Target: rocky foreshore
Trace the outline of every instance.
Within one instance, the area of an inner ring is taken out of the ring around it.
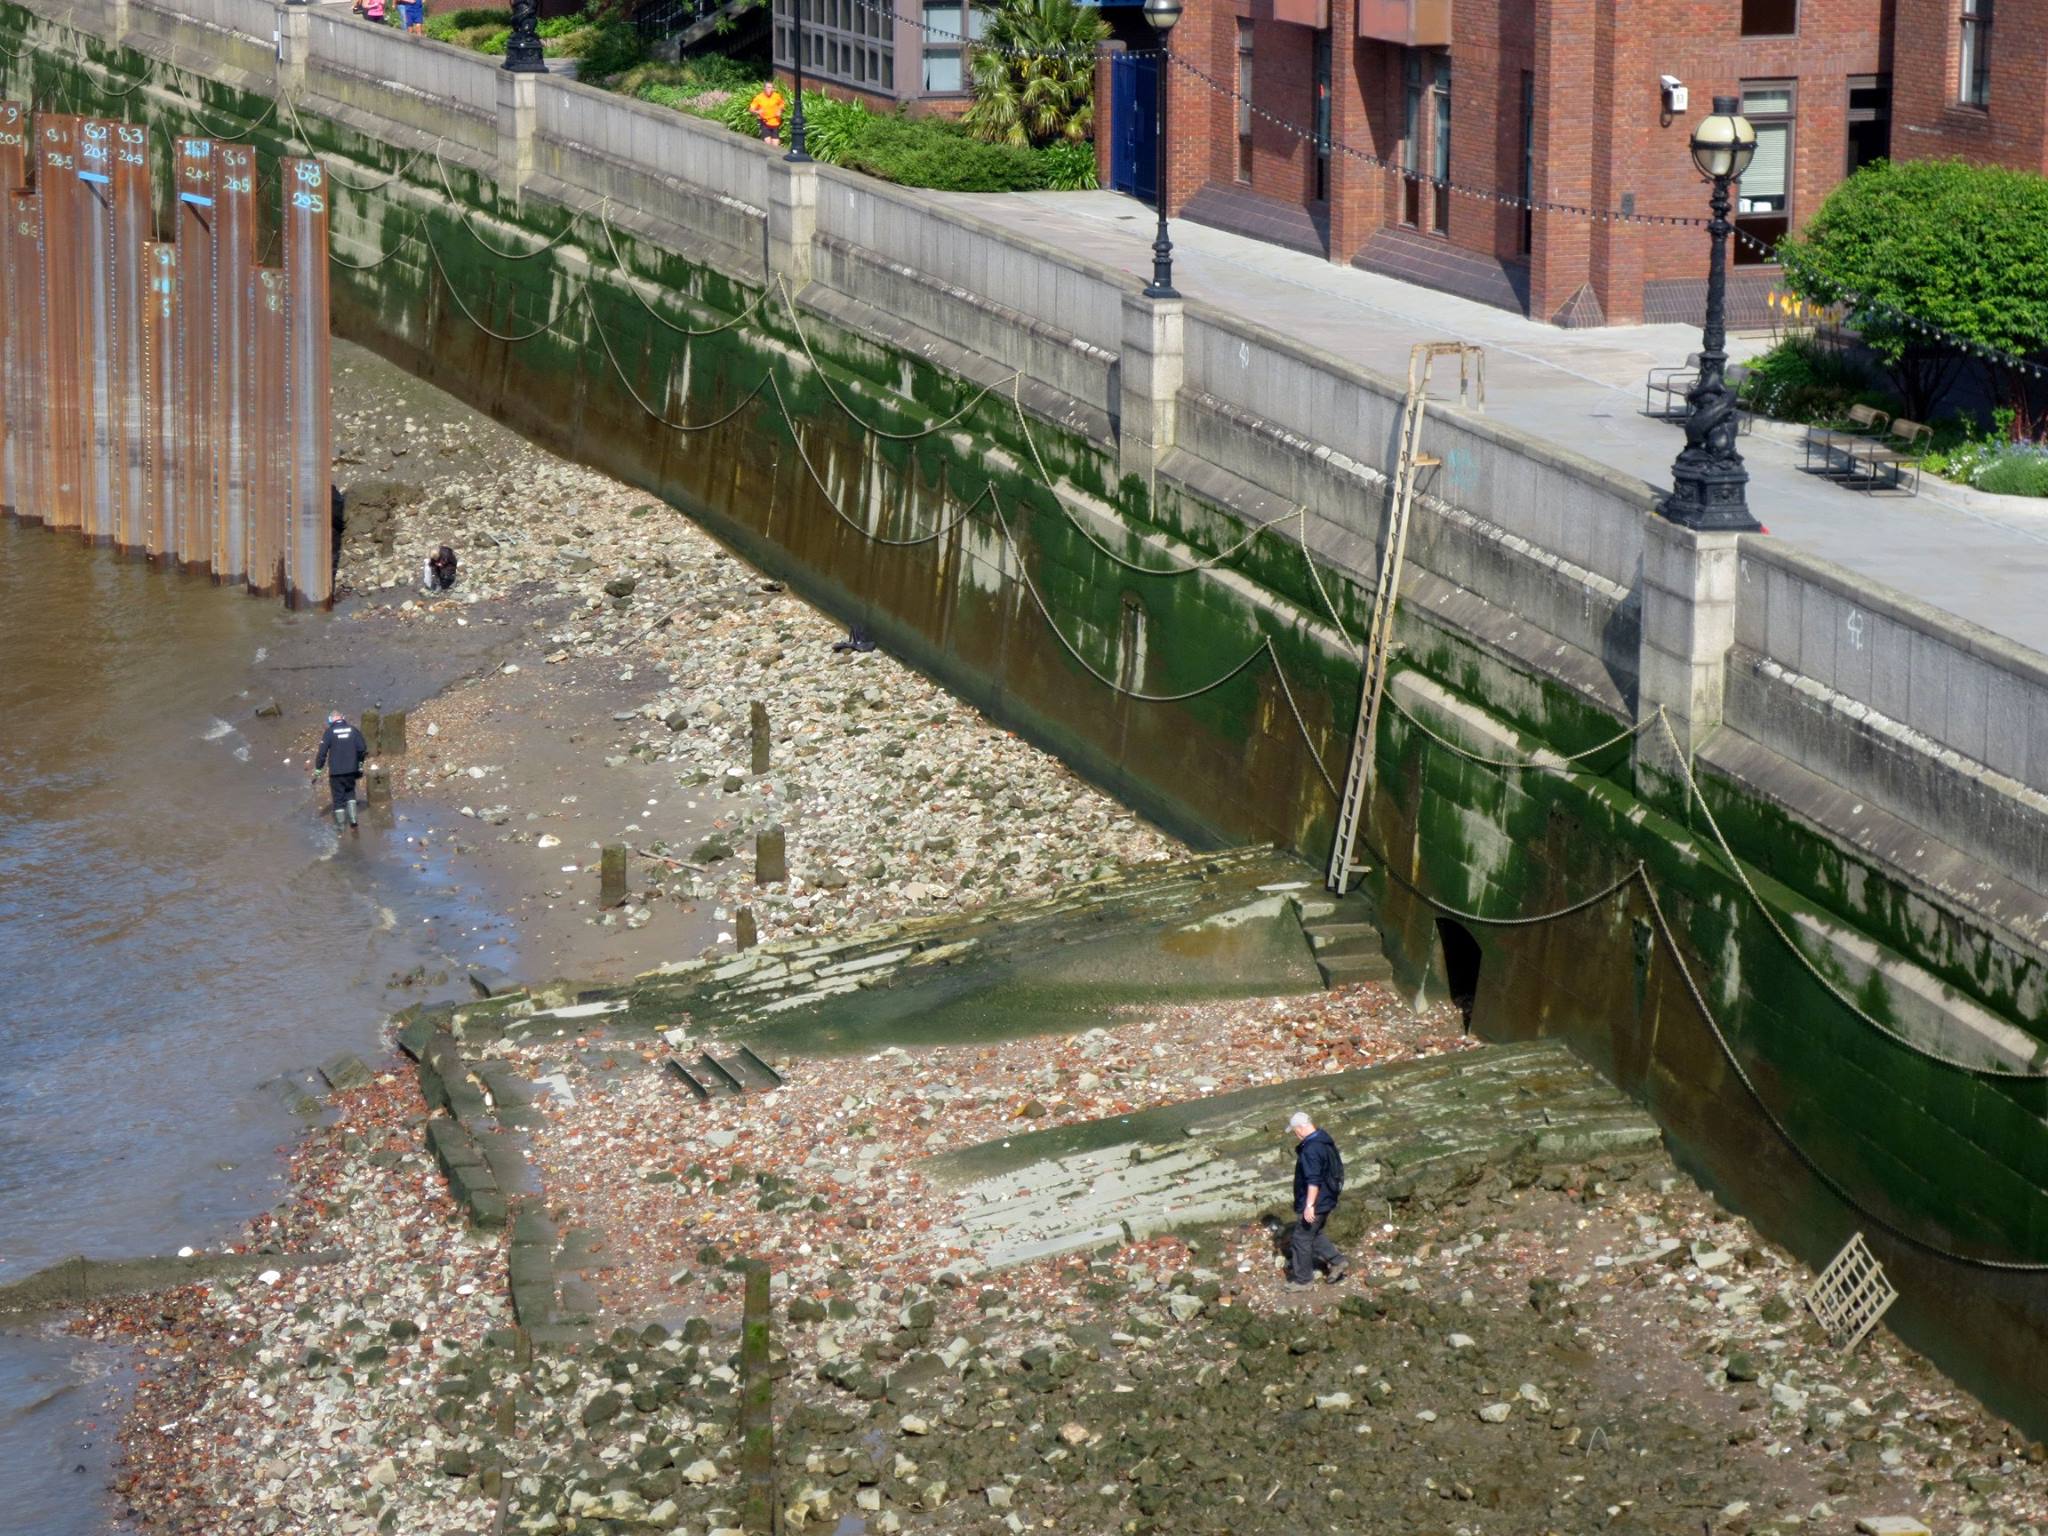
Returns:
[[[542,1344],[518,1327],[506,1288],[506,1232],[467,1227],[425,1148],[430,1105],[405,1069],[337,1097],[337,1123],[310,1134],[294,1158],[291,1200],[250,1242],[346,1250],[342,1265],[220,1284],[94,1313],[84,1326],[141,1340],[146,1358],[119,1491],[137,1523],[161,1532],[641,1532],[696,1536],[739,1529],[739,1279],[750,1261],[773,1269],[777,1487],[785,1528],[837,1531],[1268,1531],[1764,1533],[1930,1530],[1954,1536],[2019,1536],[2044,1529],[2045,1458],[1883,1334],[1840,1354],[1803,1309],[1809,1274],[1691,1186],[1654,1147],[1559,1164],[1524,1155],[1393,1196],[1347,1201],[1333,1230],[1353,1263],[1347,1284],[1286,1292],[1264,1222],[1161,1235],[980,1275],[932,1236],[956,1222],[958,1187],[930,1174],[932,1152],[1339,1064],[1401,1061],[1468,1046],[1451,1011],[1420,1016],[1371,984],[1324,995],[1166,1009],[1057,1039],[891,1052],[837,1065],[792,1061],[783,1087],[695,1104],[650,1060],[658,1046],[588,1024],[532,1043],[463,1048],[536,1082],[533,1156],[548,1224],[583,1235],[572,1259],[591,1326]],[[1202,1078],[1197,1047],[1227,1041],[1228,1077]]]

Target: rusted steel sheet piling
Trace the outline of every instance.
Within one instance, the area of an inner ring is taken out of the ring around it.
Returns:
[[[323,166],[313,159],[285,158],[279,161],[284,184],[283,245],[287,298],[285,411],[290,437],[286,600],[293,606],[324,606],[332,601],[333,553],[331,522],[331,338],[329,326],[329,189]]]
[[[20,416],[17,359],[24,329],[40,320],[40,293],[26,293],[13,273],[12,235],[0,230],[0,510],[15,513],[19,499],[16,434]],[[10,225],[15,220],[13,194],[27,184],[27,122],[25,109],[20,102],[0,101],[0,195],[7,199],[0,207]]]
[[[285,590],[286,521],[289,445],[285,414],[286,274],[281,268],[258,268],[251,276],[250,380],[253,393],[249,494],[251,509],[251,551],[247,578],[251,592],[275,596]]]
[[[256,159],[248,146],[218,141],[214,147],[215,174],[213,294],[217,368],[214,433],[215,457],[215,579],[225,582],[245,581],[249,568],[249,511],[250,415],[254,403],[249,377],[250,281],[257,259]]]
[[[15,325],[9,326],[6,362],[10,409],[10,490],[12,511],[24,520],[43,521],[48,504],[46,486],[50,416],[43,364],[46,334],[43,225],[40,197],[31,192],[10,194],[6,242],[10,294],[19,296]]]
[[[84,357],[89,356],[79,270],[84,246],[82,184],[77,180],[80,118],[64,114],[37,115],[37,190],[42,206],[45,339],[42,381],[49,419],[44,466],[42,518],[55,529],[78,529],[82,526],[85,491]]]
[[[42,113],[29,131],[20,103],[0,103],[0,419],[0,505],[13,514],[285,598],[296,607],[332,602],[333,550],[330,519],[331,428],[327,176],[317,160],[288,158],[279,163],[283,264],[258,267],[262,169],[252,148],[201,137],[172,140],[172,240],[157,242],[147,128],[118,121]],[[17,190],[6,184],[27,174],[35,185]]]
[[[179,475],[177,489],[180,563],[192,568],[212,569],[216,513],[216,385],[221,373],[215,290],[217,260],[215,143],[207,139],[181,138],[174,143],[175,231],[179,268],[179,340],[176,391],[178,423],[175,457]]]
[[[117,413],[115,484],[115,542],[120,549],[139,552],[146,549],[146,473],[149,424],[145,409],[143,339],[151,269],[146,253],[155,230],[148,162],[148,130],[139,124],[115,123],[112,196],[114,207],[114,345],[112,368],[114,407]]]
[[[78,256],[85,352],[80,360],[85,471],[80,532],[93,543],[111,543],[116,531],[120,434],[116,396],[116,263],[114,176],[115,130],[122,125],[105,119],[84,119],[79,123],[74,181],[81,240]]]
[[[178,278],[176,246],[168,242],[145,241],[144,250],[147,289],[140,334],[140,358],[143,431],[141,478],[143,505],[143,546],[152,560],[175,564],[180,543],[177,490],[180,482],[176,454],[178,434],[177,366],[179,353]]]

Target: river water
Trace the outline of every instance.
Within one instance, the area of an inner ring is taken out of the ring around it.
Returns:
[[[384,1013],[430,992],[398,987],[396,975],[488,945],[492,963],[517,971],[516,937],[489,899],[404,842],[404,827],[380,812],[357,838],[337,839],[301,764],[326,704],[406,706],[487,655],[493,637],[478,628],[470,654],[394,660],[371,624],[301,613],[0,518],[0,1283],[74,1252],[118,1258],[219,1244],[278,1195],[293,1122],[262,1082],[344,1051],[370,1054]],[[114,1527],[104,1489],[119,1356],[46,1331],[0,1336],[0,1528],[62,1536]],[[283,716],[256,718],[256,705],[275,697]]]

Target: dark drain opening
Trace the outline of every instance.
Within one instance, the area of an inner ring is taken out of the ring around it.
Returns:
[[[1471,1027],[1481,968],[1482,953],[1478,942],[1462,924],[1450,918],[1439,918],[1436,924],[1442,952],[1442,970],[1450,998],[1460,1010],[1467,1030]]]

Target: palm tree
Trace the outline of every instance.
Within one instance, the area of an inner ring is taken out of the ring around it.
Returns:
[[[1085,142],[1092,136],[1094,109],[1094,50],[1111,32],[1096,10],[1069,0],[1002,0],[972,61],[974,102],[965,115],[964,124],[980,140],[1026,147],[1058,141]]]

